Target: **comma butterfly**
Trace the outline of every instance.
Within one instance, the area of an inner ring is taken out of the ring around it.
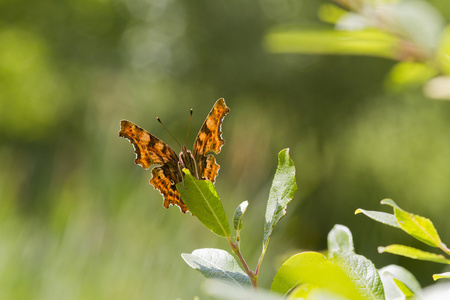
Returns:
[[[203,179],[208,180],[214,183],[220,167],[215,161],[215,156],[209,153],[218,154],[225,142],[221,136],[221,127],[224,117],[230,110],[226,105],[224,99],[220,98],[215,104],[203,124],[194,142],[193,151],[187,150],[186,146],[181,146],[181,151],[178,157],[172,148],[152,134],[132,123],[126,120],[121,120],[121,129],[118,135],[125,138],[133,144],[136,155],[135,163],[140,165],[145,169],[149,169],[153,164],[162,165],[153,168],[150,182],[154,187],[160,191],[164,199],[163,205],[166,209],[171,205],[177,205],[184,214],[188,209],[181,199],[180,195],[175,187],[177,183],[182,182],[184,174],[181,170],[185,168],[189,169],[192,175],[199,179]]]

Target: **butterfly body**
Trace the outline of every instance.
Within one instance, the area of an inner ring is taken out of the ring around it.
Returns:
[[[193,151],[188,150],[186,146],[181,146],[181,151],[179,155],[169,146],[155,136],[131,122],[124,120],[121,121],[121,129],[118,135],[125,138],[133,144],[136,155],[135,163],[147,169],[156,164],[161,166],[153,168],[150,182],[154,187],[160,191],[164,198],[163,206],[167,208],[171,205],[178,205],[184,214],[188,210],[176,189],[176,184],[183,181],[183,174],[182,169],[187,168],[198,179],[208,180],[214,183],[220,167],[215,161],[215,157],[212,153],[218,154],[225,143],[221,136],[221,127],[223,119],[230,109],[226,105],[224,99],[220,98],[215,104],[203,124],[194,142]]]
[[[199,173],[196,161],[191,151],[186,148],[186,146],[181,146],[181,151],[179,155],[179,160],[178,164],[181,175],[182,174],[184,174],[180,171],[185,168],[189,169],[190,173],[195,177],[198,179],[200,179]]]

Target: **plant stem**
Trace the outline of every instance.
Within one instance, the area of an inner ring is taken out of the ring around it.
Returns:
[[[268,238],[263,246],[263,248],[260,257],[259,257],[257,265],[255,271],[255,277],[256,277],[255,281],[257,281],[257,279],[260,267],[266,251],[270,238]]]
[[[257,277],[255,272],[249,269],[248,265],[245,260],[240,251],[238,244],[233,243],[230,237],[227,237],[227,239],[232,249],[235,254],[239,259],[250,279],[253,287],[256,289],[257,287]]]

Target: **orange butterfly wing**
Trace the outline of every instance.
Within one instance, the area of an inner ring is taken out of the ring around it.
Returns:
[[[199,168],[199,173],[201,177],[214,183],[220,167],[215,161],[215,157],[210,153],[212,152],[216,154],[220,153],[221,149],[225,142],[222,138],[222,133],[221,129],[223,120],[225,116],[230,110],[227,106],[223,98],[220,98],[215,104],[203,124],[194,142],[193,151],[193,155]]]
[[[126,120],[121,120],[121,129],[119,133],[119,136],[126,138],[133,144],[136,155],[135,163],[141,165],[144,169],[148,169],[151,165],[156,164],[163,165],[170,161],[178,162],[178,156],[172,148],[156,137],[140,127]]]
[[[181,199],[180,195],[176,188],[176,183],[183,181],[179,172],[177,163],[171,161],[163,166],[159,167],[155,167],[152,171],[152,177],[150,183],[155,187],[153,188],[158,189],[164,198],[163,207],[167,208],[171,205],[177,205],[181,210],[184,213],[189,210]]]
[[[175,184],[182,181],[182,178],[178,168],[178,157],[172,148],[156,137],[138,126],[126,120],[122,120],[119,136],[126,138],[133,144],[136,155],[135,163],[140,165],[146,169],[150,168],[152,164],[158,164],[162,167],[155,167],[152,171],[152,177],[150,180],[150,184],[160,191],[164,198],[163,207],[168,208],[170,204],[179,206],[183,213],[187,211],[187,208],[183,202],[176,188]]]

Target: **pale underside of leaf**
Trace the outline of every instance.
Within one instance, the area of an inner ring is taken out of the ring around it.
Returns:
[[[192,254],[183,253],[182,256],[188,265],[195,269],[208,278],[221,280],[229,282],[237,286],[250,286],[251,282],[248,276],[239,266],[237,262],[232,255],[225,251],[220,249],[207,248],[203,249],[198,249],[192,252]]]
[[[352,235],[350,230],[345,226],[337,224],[333,228],[329,233],[327,238],[328,246],[328,250],[331,255],[336,251],[354,252],[354,248]]]
[[[415,294],[420,293],[421,289],[422,289],[419,283],[412,273],[402,267],[395,265],[390,265],[378,270],[383,283],[387,299],[395,299],[404,298],[408,294]]]
[[[376,221],[393,227],[400,228],[400,226],[397,221],[394,215],[392,214],[387,213],[383,212],[366,210],[362,209],[357,209],[354,214],[362,213],[372,219]]]
[[[278,165],[272,185],[270,192],[265,215],[264,236],[263,247],[266,246],[274,227],[280,220],[280,219],[286,215],[286,208],[289,202],[293,200],[294,194],[297,188],[295,177],[295,167],[293,162],[289,156],[289,149],[283,149],[278,156]]]

